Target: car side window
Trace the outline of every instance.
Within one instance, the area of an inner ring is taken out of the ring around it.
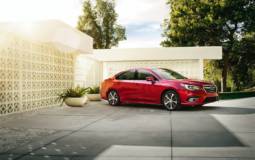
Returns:
[[[146,80],[146,77],[154,77],[156,79],[154,75],[152,75],[149,71],[145,70],[137,70],[137,80]]]
[[[135,78],[135,71],[129,71],[122,73],[116,77],[116,79],[121,80],[134,80]]]

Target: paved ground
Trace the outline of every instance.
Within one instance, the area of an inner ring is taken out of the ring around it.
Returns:
[[[164,160],[168,160],[172,159],[177,160],[251,160],[255,160],[255,98],[247,98],[247,99],[224,101],[210,104],[202,108],[186,108],[182,110],[173,112],[169,112],[163,109],[159,106],[137,105],[128,105],[117,107],[112,107],[103,102],[90,103],[82,108],[58,107],[49,109],[45,109],[35,112],[30,112],[5,116],[0,117],[0,160],[8,160],[17,159],[26,160],[30,159],[37,160],[45,160],[49,159],[60,160],[81,160],[86,159],[109,160],[127,160],[144,159],[155,160],[159,159]]]

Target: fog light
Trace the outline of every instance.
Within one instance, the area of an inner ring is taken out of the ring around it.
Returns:
[[[192,97],[187,100],[190,102],[194,102],[198,100],[198,97]]]

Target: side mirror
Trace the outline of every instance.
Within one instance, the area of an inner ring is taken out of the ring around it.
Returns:
[[[146,76],[146,81],[151,81],[154,85],[155,81],[155,78],[151,76],[147,77]]]

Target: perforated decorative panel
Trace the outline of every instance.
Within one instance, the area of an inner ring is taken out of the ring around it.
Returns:
[[[74,80],[74,61],[75,53],[60,51],[51,44],[32,42],[13,35],[9,35],[4,37],[0,42],[0,115],[5,114],[30,110],[33,110],[45,107],[49,107],[57,105],[56,98],[57,94],[68,87],[72,87]]]

